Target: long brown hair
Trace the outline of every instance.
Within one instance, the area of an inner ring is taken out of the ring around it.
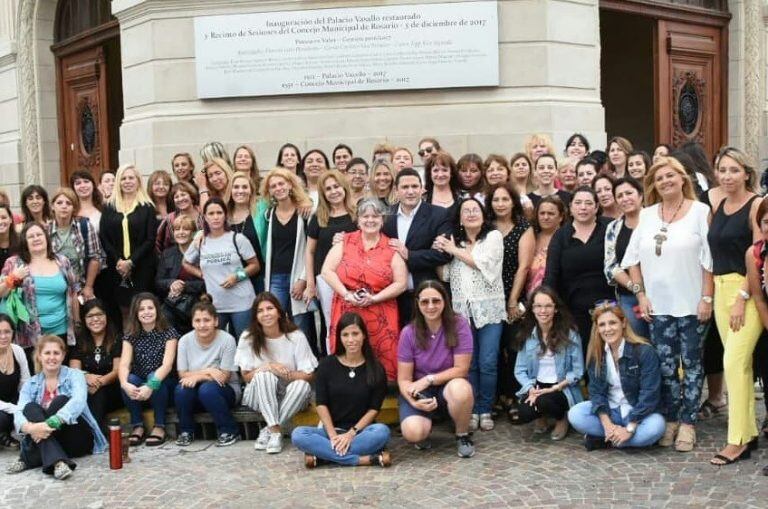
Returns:
[[[261,292],[254,300],[251,311],[252,317],[251,322],[247,330],[251,340],[253,351],[256,356],[260,357],[267,347],[267,339],[261,325],[258,321],[258,307],[263,302],[269,302],[277,309],[279,317],[278,320],[278,328],[281,333],[286,334],[296,331],[299,328],[292,322],[291,322],[277,297],[273,294],[269,292]]]
[[[138,313],[141,302],[148,300],[152,302],[155,307],[156,311],[155,325],[154,329],[161,332],[168,330],[170,326],[167,320],[161,310],[161,304],[157,296],[149,292],[141,292],[132,299],[129,312],[128,321],[125,332],[129,336],[137,336],[141,333],[143,329],[138,317]]]
[[[570,343],[570,334],[575,326],[567,307],[554,290],[548,286],[542,285],[534,290],[529,299],[529,309],[524,316],[522,325],[519,331],[517,339],[518,346],[522,347],[527,339],[536,331],[542,354],[548,350],[555,352],[560,350]],[[533,311],[533,304],[535,297],[540,294],[545,295],[551,299],[555,307],[552,327],[545,339]]]
[[[79,350],[82,355],[88,355],[94,352],[95,348],[95,342],[91,332],[87,326],[86,315],[95,308],[104,313],[107,322],[104,334],[103,348],[107,352],[111,352],[113,346],[118,339],[114,326],[110,322],[106,307],[100,299],[94,298],[84,303],[80,308],[80,320],[85,326],[81,328],[77,335],[77,339],[76,343]]]
[[[422,350],[426,350],[428,346],[429,333],[425,318],[419,307],[419,298],[421,293],[427,289],[434,289],[440,294],[444,304],[444,308],[441,315],[441,321],[445,337],[446,345],[450,348],[454,348],[458,343],[458,339],[456,323],[457,318],[451,305],[448,293],[443,284],[435,280],[426,280],[419,285],[414,293],[414,312],[412,322],[415,334],[417,346]]]
[[[606,303],[595,307],[592,312],[592,326],[589,343],[587,347],[586,360],[586,364],[594,363],[595,374],[599,374],[603,364],[603,357],[605,348],[605,344],[599,333],[597,326],[597,321],[600,316],[606,313],[612,313],[622,321],[624,325],[624,329],[623,336],[628,343],[635,344],[649,344],[646,340],[635,333],[633,329],[629,326],[625,313],[619,305],[615,303]]]
[[[331,210],[331,206],[325,195],[324,187],[326,182],[330,179],[334,179],[343,189],[345,194],[344,203],[344,207],[347,213],[353,221],[356,219],[356,210],[353,202],[351,189],[346,178],[339,170],[334,169],[325,171],[320,177],[318,181],[318,204],[316,212],[316,218],[319,226],[323,228],[328,226]]]
[[[341,339],[343,330],[350,326],[354,325],[358,327],[363,334],[364,338],[362,346],[362,354],[365,361],[366,371],[366,382],[369,387],[373,387],[385,379],[385,373],[382,366],[376,357],[371,346],[369,333],[365,322],[359,314],[352,312],[347,312],[342,315],[337,324],[336,328],[335,341],[336,347],[335,351],[337,356],[342,356],[346,354],[346,349]]]

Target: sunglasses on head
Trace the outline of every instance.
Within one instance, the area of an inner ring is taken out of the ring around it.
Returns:
[[[432,146],[428,147],[424,148],[426,149],[421,149],[418,151],[418,155],[421,157],[423,157],[428,154],[430,154],[435,150],[434,147],[430,147]]]
[[[594,317],[595,312],[603,310],[618,308],[619,306],[618,301],[607,299],[596,301],[593,307],[589,312],[590,316]]]

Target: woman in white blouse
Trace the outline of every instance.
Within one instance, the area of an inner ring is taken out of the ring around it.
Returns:
[[[491,430],[494,426],[491,410],[496,392],[498,358],[503,324],[507,316],[502,278],[503,254],[503,235],[491,226],[484,208],[476,198],[468,198],[460,203],[454,223],[459,226],[451,239],[441,235],[434,242],[434,248],[452,255],[453,259],[447,267],[447,278],[450,283],[454,311],[470,319],[474,338],[474,346],[469,376],[475,395],[475,402],[469,429]]]
[[[696,441],[695,427],[703,380],[702,351],[704,329],[712,314],[713,279],[712,274],[712,260],[707,240],[709,208],[695,199],[693,186],[682,165],[675,158],[667,157],[658,160],[651,168],[645,178],[647,208],[641,211],[638,225],[633,233],[621,265],[629,270],[633,293],[637,294],[642,318],[650,323],[650,335],[660,357],[662,380],[662,389],[660,410],[667,422],[665,432],[658,445],[669,447],[674,443],[676,450],[683,452],[692,451]],[[682,382],[678,374],[681,363],[684,373]]]

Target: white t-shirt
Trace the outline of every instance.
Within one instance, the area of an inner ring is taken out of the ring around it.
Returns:
[[[213,304],[219,313],[228,313],[249,310],[255,298],[255,293],[251,281],[247,278],[227,290],[220,286],[222,282],[239,268],[243,268],[243,264],[238,254],[233,241],[234,232],[226,232],[217,238],[205,237],[202,242],[199,251],[196,246],[197,242],[193,240],[184,256],[187,262],[193,264],[199,263],[206,286],[206,291],[212,296]],[[237,235],[235,239],[243,260],[248,260],[256,256],[255,250],[248,239],[243,235]]]
[[[232,372],[228,384],[233,388],[237,401],[240,396],[240,383],[234,358],[236,349],[234,337],[222,330],[218,330],[216,336],[209,346],[203,347],[197,339],[196,333],[194,330],[181,337],[178,344],[177,367],[178,371],[198,371],[210,368],[215,368]]]
[[[703,283],[702,269],[712,271],[712,259],[707,238],[709,208],[701,202],[694,201],[685,216],[670,224],[666,235],[667,239],[661,244],[661,255],[656,255],[656,236],[660,231],[662,223],[659,213],[660,203],[641,210],[638,225],[633,232],[621,265],[625,269],[638,263],[641,267],[646,294],[651,303],[654,315],[666,315],[677,317],[696,315],[698,305],[701,299]]]
[[[550,350],[546,350],[548,351],[539,357],[539,362],[537,376],[537,381],[542,383],[551,384],[557,383],[558,381],[555,359],[555,354]]]
[[[272,362],[280,363],[293,371],[301,371],[312,374],[319,363],[312,352],[305,336],[299,329],[275,339],[267,339],[266,348],[259,357],[254,353],[251,338],[248,331],[242,332],[235,356],[235,363],[241,371],[250,371],[258,368],[262,365]]]

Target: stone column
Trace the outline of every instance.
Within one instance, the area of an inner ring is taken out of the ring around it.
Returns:
[[[536,131],[550,134],[561,151],[568,136],[577,130],[585,133],[596,148],[605,144],[605,121],[600,96],[600,48],[598,0],[499,0],[500,86],[493,88],[424,90],[198,100],[196,94],[193,19],[198,16],[309,9],[385,5],[390,1],[329,0],[319,1],[274,0],[269,2],[249,0],[113,0],[111,9],[120,22],[125,116],[121,130],[120,163],[133,162],[144,171],[168,167],[172,153],[187,151],[195,155],[206,141],[221,140],[230,151],[243,142],[255,148],[260,166],[268,169],[275,163],[277,148],[287,140],[296,143],[303,150],[317,147],[329,152],[335,144],[344,140],[358,153],[369,158],[374,144],[383,141],[413,149],[422,136],[435,136],[456,157],[468,152],[483,154],[497,152],[507,157],[522,149],[525,136]],[[398,4],[427,3],[435,0],[401,0]]]
[[[747,154],[755,161],[759,161],[760,116],[761,110],[760,91],[760,53],[762,30],[762,12],[760,0],[744,0],[744,104],[745,108],[744,117],[744,148]]]

